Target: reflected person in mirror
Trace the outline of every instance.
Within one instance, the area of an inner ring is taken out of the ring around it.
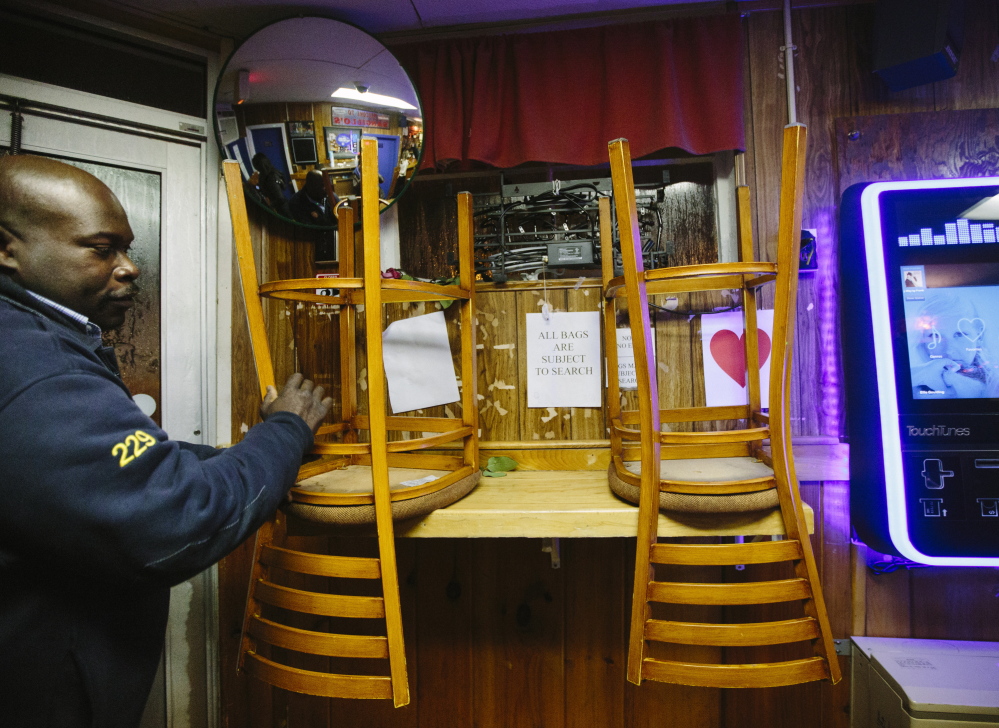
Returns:
[[[289,202],[284,193],[287,183],[282,173],[276,168],[264,153],[260,152],[252,156],[252,164],[256,172],[256,185],[266,204],[281,216],[291,219],[292,215],[289,206]]]
[[[327,195],[323,174],[319,170],[313,169],[307,172],[302,189],[294,194],[289,204],[292,217],[297,222],[310,225],[331,226],[335,225],[335,219],[333,211],[337,201],[336,196],[331,202]]]
[[[103,346],[100,333],[120,326],[138,294],[139,270],[128,255],[134,235],[122,206],[110,189],[90,174],[61,162],[37,156],[0,156],[0,476],[0,725],[21,728],[137,728],[160,660],[167,621],[170,588],[211,566],[250,536],[282,503],[331,403],[321,388],[295,374],[279,393],[271,387],[260,408],[262,420],[241,442],[225,450],[170,439],[134,402],[120,376],[113,349]]]

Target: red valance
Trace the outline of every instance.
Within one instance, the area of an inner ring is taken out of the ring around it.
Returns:
[[[628,138],[634,158],[672,146],[697,154],[744,148],[743,107],[743,38],[738,15],[730,14],[542,33],[528,33],[409,44],[392,48],[421,93],[426,131],[423,168],[454,160],[475,160],[504,168],[531,161],[591,165],[607,162],[607,142],[618,137]]]

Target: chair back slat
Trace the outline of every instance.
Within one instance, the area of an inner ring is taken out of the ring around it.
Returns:
[[[261,549],[260,559],[265,565],[305,574],[330,577],[373,579],[380,579],[381,575],[378,559],[368,558],[336,556],[308,553],[267,545]]]
[[[797,684],[831,678],[828,664],[823,658],[814,657],[805,659],[778,663],[735,665],[715,665],[695,664],[646,659],[643,669],[643,677],[654,680],[693,686],[736,688],[766,688]]]
[[[253,637],[276,647],[309,654],[336,657],[387,659],[389,655],[386,637],[379,636],[347,635],[324,633],[318,633],[312,630],[299,629],[258,617],[251,621],[250,632]]]
[[[727,565],[771,563],[796,560],[801,558],[800,542],[787,540],[752,543],[715,544],[711,545],[694,544],[658,543],[651,549],[651,559],[654,564]]]
[[[679,622],[662,620],[648,620],[645,633],[646,639],[675,644],[718,646],[758,646],[784,644],[807,641],[817,638],[820,634],[817,621],[810,616],[795,619],[757,623],[720,624]]]
[[[380,619],[385,617],[385,607],[383,599],[379,597],[370,597],[319,593],[288,587],[268,581],[261,581],[256,587],[256,597],[259,602],[283,609],[323,616],[353,618]]]
[[[648,586],[648,597],[650,601],[677,604],[704,605],[745,605],[774,603],[806,599],[811,596],[811,590],[807,580],[800,578],[782,580],[723,584],[710,583],[650,582]]]
[[[371,676],[337,675],[291,667],[274,662],[258,654],[254,653],[249,655],[246,664],[246,669],[249,674],[264,682],[290,691],[325,697],[361,699],[393,699],[392,680],[386,676]]]

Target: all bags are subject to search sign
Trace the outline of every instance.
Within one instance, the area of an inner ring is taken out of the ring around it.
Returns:
[[[600,312],[551,312],[547,314],[526,314],[528,407],[601,407]]]

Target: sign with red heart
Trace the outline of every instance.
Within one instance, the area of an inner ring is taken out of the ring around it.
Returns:
[[[711,337],[709,346],[712,357],[726,374],[741,386],[745,388],[747,375],[745,349],[746,339],[745,331],[740,336],[730,329],[723,329],[718,331]],[[765,331],[757,330],[760,365],[765,364],[769,356],[771,345],[770,337]]]
[[[701,322],[706,401],[706,406],[723,406],[741,404],[747,402],[746,385],[745,337],[742,311],[702,315]],[[758,344],[759,348],[762,406],[767,407],[769,388],[768,384],[773,314],[772,310],[760,310],[758,314]]]

